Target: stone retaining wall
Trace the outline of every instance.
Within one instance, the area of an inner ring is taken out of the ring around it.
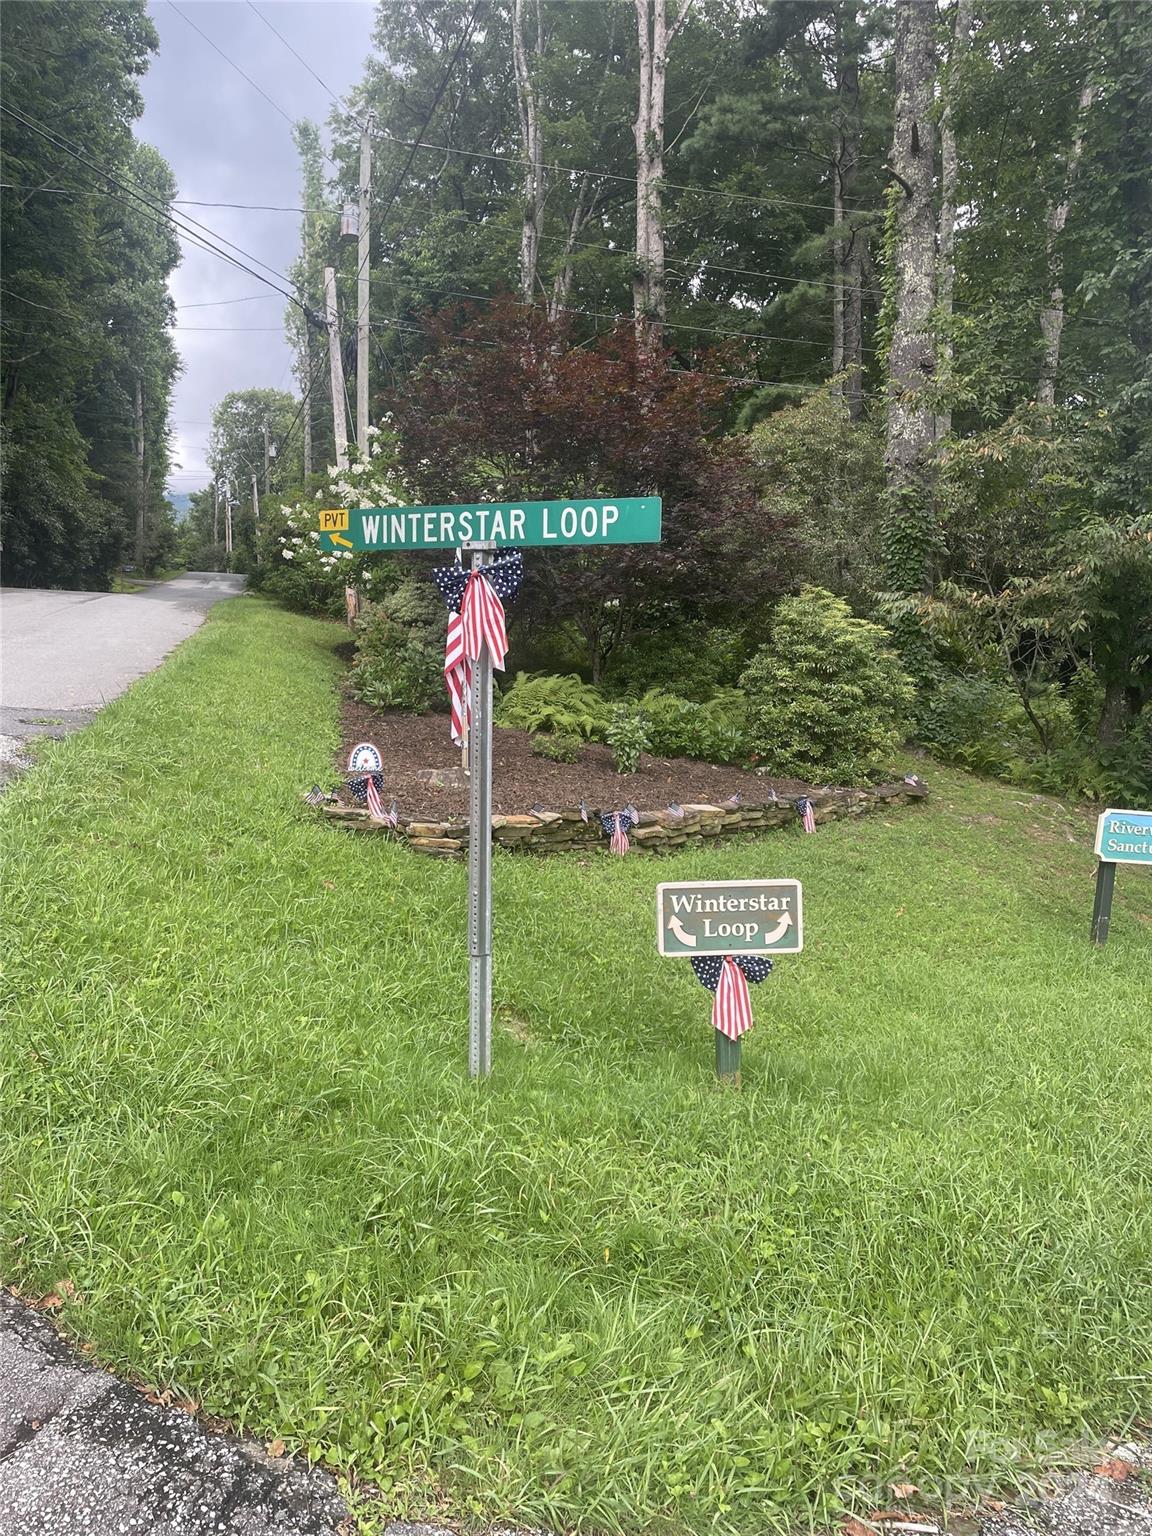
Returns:
[[[684,804],[681,818],[664,811],[643,811],[629,835],[633,849],[656,852],[701,843],[706,839],[767,831],[798,824],[795,797],[780,797],[775,800],[727,807],[708,804]],[[493,844],[512,850],[532,854],[608,850],[608,841],[601,829],[598,811],[589,810],[587,823],[575,808],[529,814],[493,816]],[[319,809],[329,819],[356,832],[406,842],[411,849],[437,857],[460,858],[467,852],[470,822],[463,818],[447,821],[402,821],[396,830],[372,821],[366,810],[328,804]],[[865,788],[812,791],[809,795],[817,824],[887,809],[926,797],[928,788],[918,781],[891,783]]]

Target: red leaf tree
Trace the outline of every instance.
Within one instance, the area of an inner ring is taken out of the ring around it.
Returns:
[[[568,332],[538,311],[507,299],[478,314],[465,309],[441,313],[428,323],[429,351],[412,376],[385,401],[399,431],[403,468],[415,492],[427,503],[660,494],[664,507],[662,544],[527,552],[528,581],[516,613],[534,623],[571,623],[584,641],[592,680],[599,681],[611,654],[647,623],[665,625],[676,612],[686,619],[730,620],[774,594],[776,528],[757,491],[755,476],[741,439],[723,436],[723,411],[731,386],[718,357],[689,368],[667,351],[640,352],[629,324],[583,345],[572,346]]]

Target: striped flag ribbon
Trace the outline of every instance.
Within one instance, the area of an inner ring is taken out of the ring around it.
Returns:
[[[631,806],[621,811],[601,813],[600,818],[602,833],[610,838],[610,852],[617,855],[624,855],[629,851],[630,845],[628,831],[637,824],[638,814]]]
[[[815,832],[816,828],[813,809],[810,799],[806,797],[799,797],[795,802],[797,810],[801,815],[804,832],[807,834]]]
[[[464,653],[463,621],[458,611],[449,613],[443,673],[450,701],[450,731],[453,742],[458,746],[464,746],[470,722],[471,703],[467,660]]]
[[[753,1023],[747,977],[732,956],[725,956],[715,993],[712,1014],[712,1026],[731,1039],[735,1041],[751,1028]]]
[[[630,843],[627,833],[622,824],[622,817],[618,815],[614,819],[615,823],[610,841],[610,851],[614,854],[622,856],[629,851]]]
[[[506,625],[503,604],[482,568],[469,572],[464,592],[461,614],[464,651],[469,660],[478,659],[483,644],[487,644],[493,667],[503,670],[507,647]]]
[[[385,821],[381,797],[374,775],[369,775],[366,782],[366,800],[369,816],[376,821]]]

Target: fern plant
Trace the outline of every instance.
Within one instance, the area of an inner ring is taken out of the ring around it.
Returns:
[[[519,673],[503,693],[496,707],[495,718],[497,724],[530,732],[580,736],[585,739],[602,739],[607,725],[608,707],[598,691],[575,674],[560,675]]]

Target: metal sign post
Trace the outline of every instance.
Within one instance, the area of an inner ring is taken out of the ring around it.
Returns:
[[[470,757],[470,827],[468,873],[469,949],[469,1075],[474,1078],[488,1075],[491,1069],[492,933],[491,916],[492,786],[493,743],[492,738],[492,659],[487,643],[471,666],[471,725],[468,738]],[[472,570],[477,570],[490,561],[492,547],[472,547]]]

